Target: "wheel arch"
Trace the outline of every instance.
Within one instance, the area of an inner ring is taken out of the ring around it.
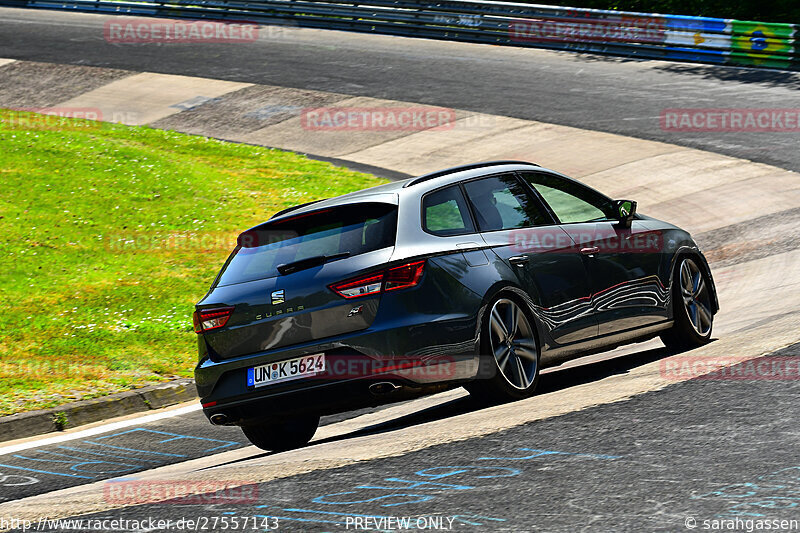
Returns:
[[[543,348],[549,344],[544,341],[548,339],[545,330],[536,310],[538,304],[527,292],[517,285],[509,281],[498,281],[489,288],[484,295],[478,315],[476,327],[477,348],[479,352],[483,341],[483,328],[484,318],[491,303],[503,295],[510,295],[523,304],[535,331],[537,347],[541,355]]]
[[[712,311],[715,315],[719,310],[719,304],[716,286],[707,260],[700,250],[695,246],[684,245],[678,248],[672,257],[670,268],[669,293],[671,295],[676,272],[680,259],[687,257],[691,258],[697,261],[698,265],[701,269],[709,281],[709,288],[712,298],[712,303],[713,307]],[[672,309],[670,306],[670,313],[672,313]]]

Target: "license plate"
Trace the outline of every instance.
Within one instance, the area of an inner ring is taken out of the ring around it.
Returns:
[[[248,368],[247,373],[247,387],[259,387],[292,380],[319,374],[325,370],[325,361],[324,354],[313,354],[284,361],[266,364],[254,367]]]

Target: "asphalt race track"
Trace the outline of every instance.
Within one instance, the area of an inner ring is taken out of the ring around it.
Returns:
[[[103,27],[109,16],[0,8],[0,57],[196,76],[425,103],[615,133],[684,145],[766,163],[793,170],[800,170],[800,152],[796,149],[798,133],[682,133],[661,131],[658,121],[664,108],[800,108],[800,74],[779,71],[635,60],[526,49],[277,27],[262,31],[257,42],[242,44],[206,44],[132,45],[109,44],[103,38]]]
[[[126,426],[102,431],[93,431],[87,435],[80,429],[64,434],[70,439],[46,444],[36,440],[26,445],[5,446],[0,443],[0,503],[122,475],[128,476],[157,467],[187,461],[249,446],[249,442],[238,428],[214,426],[209,424],[195,401],[178,408],[165,410],[157,420],[148,420],[144,417],[139,417]],[[380,408],[367,408],[356,411],[323,417],[320,423],[320,427],[381,410]]]
[[[309,447],[271,455],[248,445],[238,428],[211,427],[193,403],[116,424],[0,444],[0,530],[75,531],[254,531],[438,530],[449,531],[753,531],[755,521],[768,522],[772,531],[800,531],[800,402],[800,282],[797,220],[800,214],[795,174],[780,169],[799,171],[798,133],[674,133],[659,129],[659,115],[664,108],[800,108],[800,74],[614,58],[291,28],[267,28],[257,42],[246,45],[114,46],[103,41],[105,16],[0,8],[0,58],[177,74],[434,105],[617,134],[708,151],[709,185],[722,192],[713,204],[680,203],[682,191],[704,188],[690,168],[675,172],[668,200],[660,199],[651,175],[615,177],[601,168],[585,168],[586,175],[604,186],[632,187],[677,225],[692,219],[699,241],[710,254],[722,305],[711,344],[685,354],[670,354],[655,340],[547,370],[533,399],[490,407],[475,404],[460,388],[427,398],[326,418]],[[748,205],[741,184],[728,177],[749,163],[716,156],[717,153],[763,163],[762,194]],[[683,372],[682,363],[722,358],[732,365],[721,378]],[[173,499],[149,498],[135,487],[184,489],[199,496]],[[154,123],[156,128],[192,122],[191,108]],[[594,157],[563,139],[556,146],[575,150],[576,168]],[[236,102],[247,89],[228,88],[218,102]],[[619,155],[637,139],[614,138]],[[85,521],[64,525],[43,520],[72,517]],[[8,92],[0,65],[0,97]],[[781,194],[774,207],[763,194]],[[2,521],[13,519],[32,520],[25,525]],[[128,520],[111,526],[103,520]]]
[[[179,500],[164,503],[127,505],[120,509],[80,516],[84,521],[127,520],[139,524],[154,520],[172,520],[174,531],[182,519],[211,527],[215,519],[265,520],[285,531],[331,531],[356,528],[359,523],[372,532],[392,530],[387,520],[410,520],[433,529],[461,531],[686,531],[685,525],[710,521],[742,521],[735,531],[746,530],[746,520],[797,520],[797,512],[793,505],[800,485],[800,455],[796,443],[798,380],[722,381],[697,379],[617,402],[538,421],[478,438],[433,446],[416,452],[251,485],[243,492],[206,495],[203,502]],[[180,418],[181,443],[176,441],[174,419],[126,430],[139,436],[121,436],[119,432],[15,454],[8,464],[24,464],[20,457],[52,462],[27,475],[45,480],[49,489],[76,483],[54,481],[53,472],[70,472],[51,460],[86,455],[91,443],[114,442],[117,450],[98,458],[98,466],[123,468],[133,460],[159,462],[167,453],[181,451],[194,458],[216,448],[240,448],[234,429],[207,430],[196,415]],[[411,425],[480,409],[464,396],[412,414],[366,428],[358,433],[381,436]],[[542,392],[573,386],[647,361],[647,353],[586,368],[549,373]],[[17,483],[15,498],[37,491],[35,484],[23,486],[22,470],[19,478],[4,477],[5,484]],[[800,362],[800,344],[772,354]],[[72,525],[75,531],[91,531],[86,522]],[[112,482],[106,496],[115,499]]]
[[[152,517],[202,520],[203,516],[276,517],[282,528],[307,532],[356,527],[355,518],[368,519],[376,531],[387,517],[413,517],[412,522],[462,531],[682,531],[694,519],[701,528],[704,520],[798,520],[798,511],[792,505],[800,488],[800,448],[786,445],[797,441],[797,397],[800,387],[797,381],[723,382],[696,380],[624,401],[592,408],[467,441],[442,445],[398,457],[378,460],[329,471],[311,473],[255,486],[258,502],[253,504],[191,506],[172,504],[134,506],[118,512],[85,516],[89,519],[111,517],[145,521]],[[800,345],[780,353],[800,358]]]

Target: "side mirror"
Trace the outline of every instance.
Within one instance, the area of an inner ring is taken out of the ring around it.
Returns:
[[[623,228],[630,228],[636,213],[637,204],[635,201],[627,200],[616,200],[613,205],[614,205],[615,214],[620,226]]]

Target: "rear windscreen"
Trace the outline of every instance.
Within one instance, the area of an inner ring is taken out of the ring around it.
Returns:
[[[237,246],[222,269],[216,285],[225,285],[271,277],[279,275],[278,266],[318,256],[333,256],[346,253],[352,256],[395,245],[397,205],[378,203],[361,203],[321,210],[302,214],[274,222],[267,222],[240,235]]]

